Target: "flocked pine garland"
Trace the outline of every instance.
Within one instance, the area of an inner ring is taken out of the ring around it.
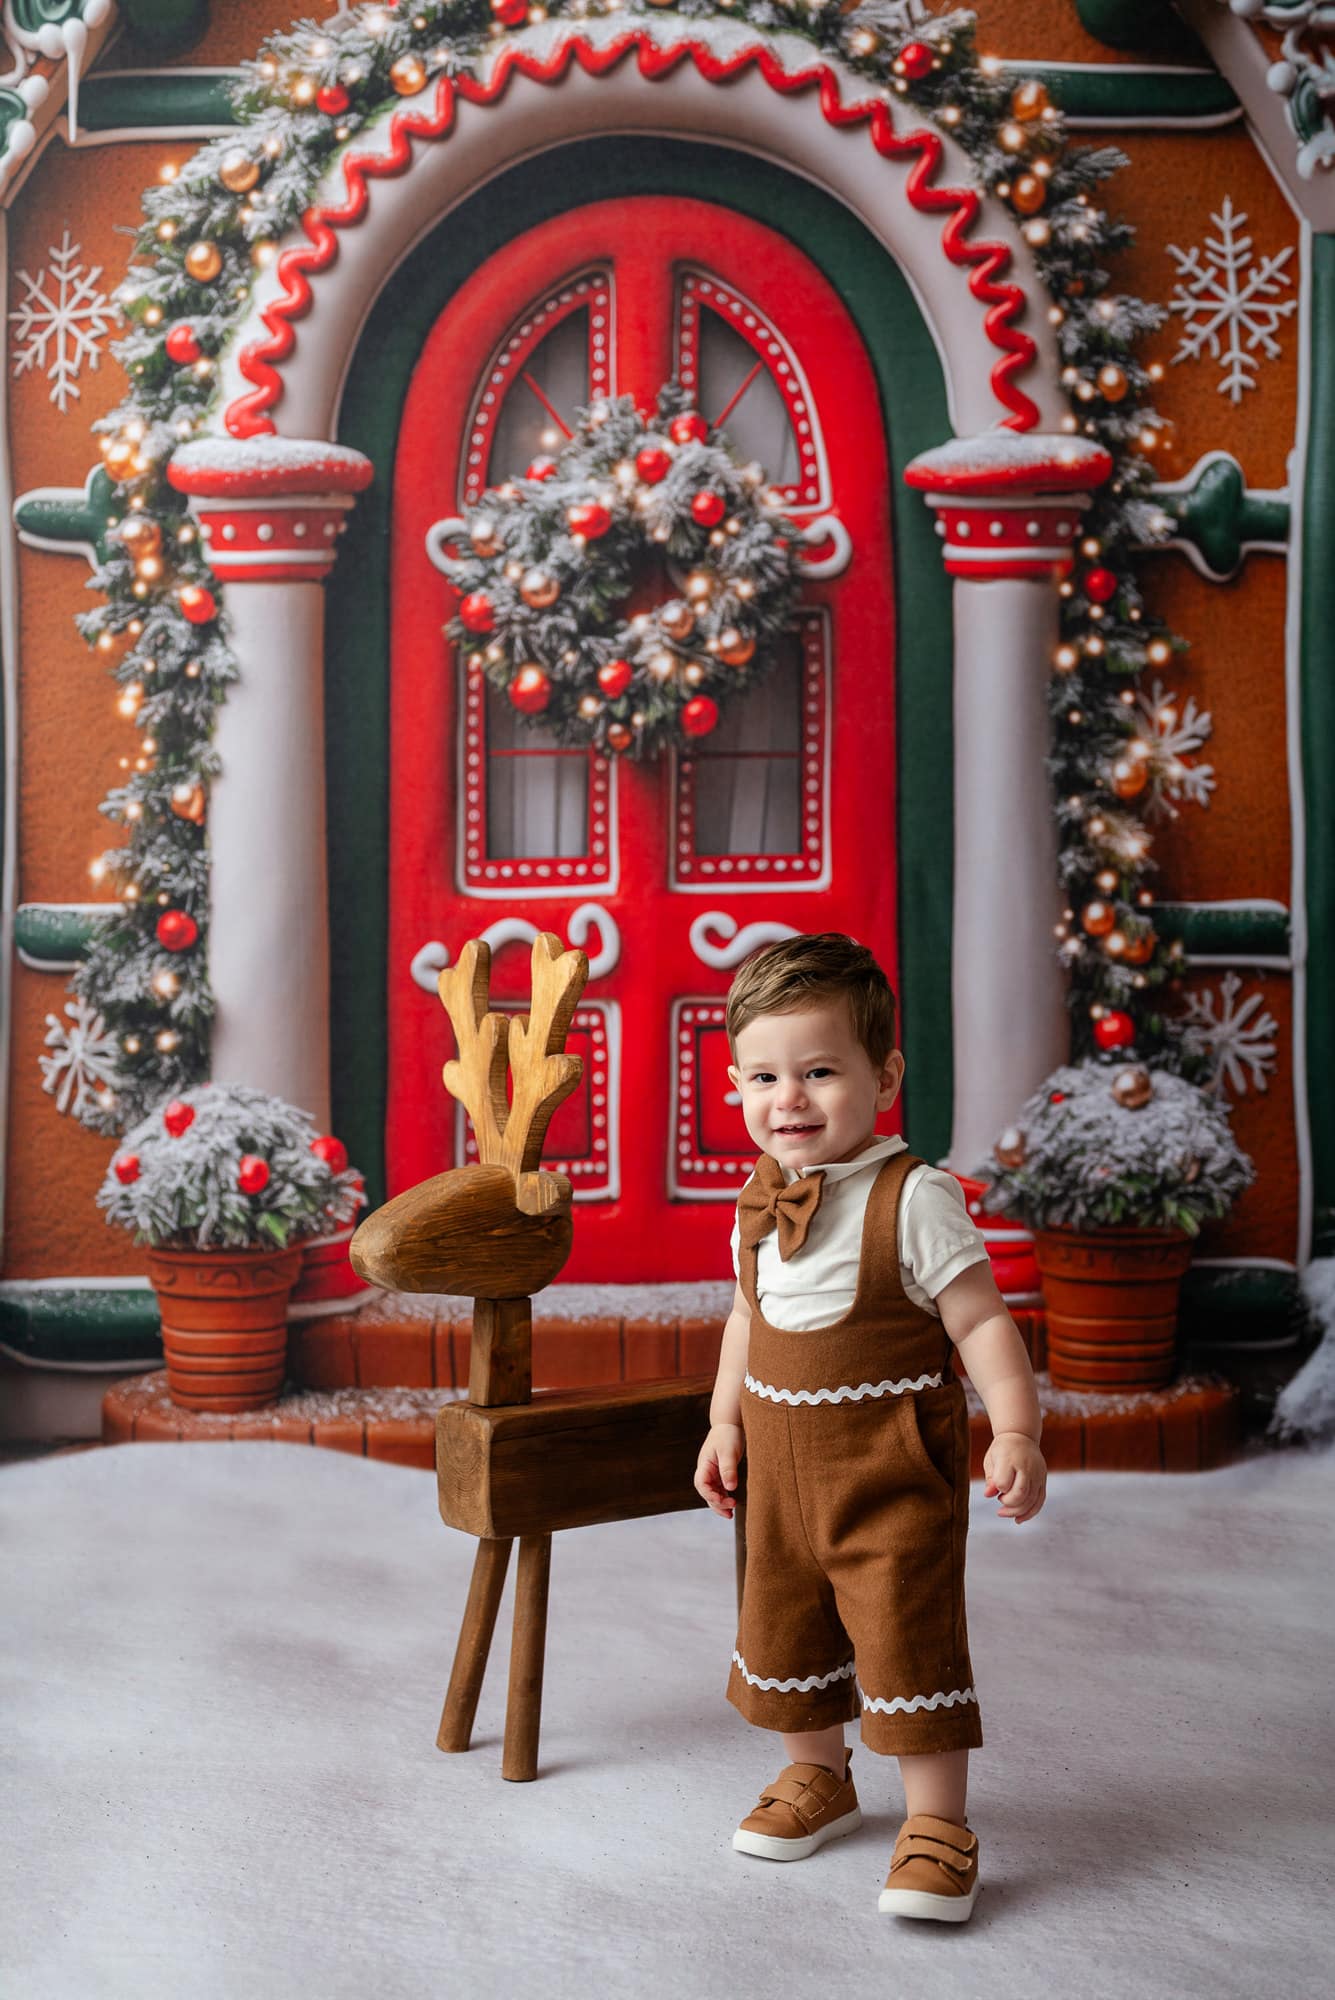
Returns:
[[[439,74],[471,74],[500,37],[545,17],[661,19],[644,0],[419,0],[419,5],[368,5],[273,36],[232,89],[240,125],[147,190],[134,259],[118,299],[131,327],[115,350],[131,378],[128,398],[96,426],[123,513],[110,555],[91,580],[107,601],[80,619],[81,631],[109,659],[142,749],[101,809],[127,833],[91,870],[121,895],[122,912],[98,929],[70,985],[98,1013],[120,1049],[118,1074],[78,1098],[78,1115],[96,1130],[118,1132],[207,1073],[211,1001],[206,968],[208,877],[204,834],[214,712],[237,674],[218,591],[166,466],[177,444],[195,434],[214,399],[213,364],[246,308],[253,276],[308,206],[334,155],[387,106],[417,95]],[[677,0],[680,17],[725,17],[796,34],[937,122],[970,156],[980,186],[1012,204],[1046,286],[1074,407],[1063,427],[1093,437],[1113,454],[1114,472],[1091,506],[1076,575],[1063,588],[1061,643],[1051,679],[1052,753],[1061,873],[1070,901],[1058,951],[1069,972],[1076,1057],[1101,1047],[1188,1074],[1199,1065],[1157,997],[1182,955],[1153,934],[1147,815],[1167,810],[1193,779],[1167,695],[1137,691],[1144,667],[1165,665],[1184,644],[1145,608],[1131,561],[1138,550],[1166,538],[1171,525],[1152,499],[1149,457],[1161,429],[1133,343],[1162,323],[1163,310],[1111,289],[1102,261],[1133,238],[1091,201],[1092,191],[1127,161],[1116,148],[1067,148],[1062,117],[1038,81],[1009,82],[994,59],[976,57],[973,15],[957,10],[933,16],[918,0]],[[1209,732],[1198,717],[1190,748]]]

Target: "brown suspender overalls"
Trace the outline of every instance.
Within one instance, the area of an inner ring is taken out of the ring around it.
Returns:
[[[771,1730],[809,1732],[861,1716],[861,1738],[870,1750],[891,1755],[980,1747],[982,1731],[967,1642],[963,1581],[969,1506],[969,1433],[965,1391],[950,1369],[951,1343],[940,1321],[911,1302],[902,1286],[898,1254],[898,1209],[905,1178],[921,1161],[904,1151],[889,1158],[876,1174],[866,1207],[856,1293],[850,1312],[830,1326],[807,1331],[778,1330],[764,1319],[757,1300],[755,1245],[740,1251],[740,1283],[751,1310],[748,1370],[741,1399],[747,1461],[746,1584],[726,1696],[748,1720]]]

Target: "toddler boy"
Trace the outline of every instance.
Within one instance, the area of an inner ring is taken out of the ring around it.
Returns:
[[[966,1821],[968,1751],[983,1743],[965,1621],[964,1574],[969,1502],[969,1437],[965,1390],[950,1368],[953,1343],[985,1405],[994,1435],[984,1460],[985,1491],[1016,1524],[1034,1517],[1046,1497],[1038,1401],[1026,1348],[995,1286],[982,1237],[969,1218],[958,1182],[875,1132],[875,1118],[893,1105],[904,1076],[891,987],[871,952],[839,933],[789,937],[746,960],[728,993],[727,1028],[747,1131],[762,1155],[739,1200],[732,1244],[737,1280],[695,1485],[717,1514],[733,1516],[739,1459],[748,1455],[746,1578],[727,1696],[750,1722],[780,1732],[787,1765],[734,1835],[735,1849],[774,1860],[801,1859],[861,1824],[843,1725],[859,1716],[864,1746],[899,1758],[907,1811],[878,1908],[897,1915],[967,1921],[978,1893],[978,1840]]]

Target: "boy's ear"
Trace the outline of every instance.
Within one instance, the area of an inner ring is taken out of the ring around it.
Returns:
[[[897,1095],[902,1082],[906,1064],[902,1052],[896,1049],[892,1051],[884,1066],[880,1082],[880,1093],[889,1093],[887,1104],[881,1108],[887,1109]]]
[[[727,1069],[727,1074],[730,1081],[735,1089],[740,1089],[741,1081],[741,1077],[739,1069],[734,1065],[730,1064]]]

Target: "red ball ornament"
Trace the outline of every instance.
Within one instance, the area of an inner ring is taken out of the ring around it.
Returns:
[[[140,1160],[138,1154],[126,1153],[118,1156],[113,1163],[113,1170],[118,1181],[123,1185],[130,1185],[140,1176]]]
[[[903,73],[911,79],[920,80],[930,72],[934,59],[933,52],[929,46],[920,41],[914,40],[905,44],[899,54],[898,64],[902,66]]]
[[[712,528],[722,520],[726,512],[726,504],[722,496],[709,490],[703,490],[694,496],[691,505],[691,514],[698,525]]]
[[[545,710],[551,698],[552,688],[550,678],[542,668],[534,663],[522,667],[509,684],[507,691],[512,705],[523,714],[537,714]]]
[[[1048,1100],[1051,1104],[1059,1104],[1066,1101],[1067,1093],[1060,1091],[1050,1092]]]
[[[317,91],[315,101],[319,111],[329,116],[339,116],[350,107],[350,96],[345,87],[337,83],[323,86]]]
[[[188,322],[180,322],[170,329],[165,338],[164,345],[169,358],[178,365],[190,365],[202,359],[202,348],[192,325]]]
[[[706,442],[708,435],[708,425],[700,414],[692,412],[679,415],[672,419],[669,428],[669,434],[673,442],[681,447],[692,442]]]
[[[1114,572],[1104,567],[1097,567],[1087,572],[1084,578],[1083,585],[1086,596],[1092,601],[1101,605],[1108,603],[1116,593],[1118,586],[1118,580]]]
[[[528,10],[528,0],[491,0],[491,11],[496,21],[506,27],[517,27],[526,21]]]
[[[155,935],[159,943],[166,949],[173,952],[189,949],[197,941],[199,932],[197,923],[187,912],[169,908],[158,918],[155,928]]]
[[[633,670],[629,662],[621,658],[615,658],[605,663],[598,669],[597,678],[600,687],[607,697],[615,698],[624,692],[629,685],[633,676]]]
[[[608,509],[598,502],[586,502],[573,505],[567,512],[567,523],[571,533],[587,540],[598,539],[607,533],[612,523],[612,517]]]
[[[557,462],[552,456],[538,456],[529,464],[525,476],[530,480],[541,482],[548,480],[555,475],[558,469]]]
[[[322,1135],[313,1140],[310,1144],[309,1150],[326,1164],[335,1173],[342,1173],[348,1167],[348,1154],[345,1144],[334,1135]]]
[[[196,1114],[194,1107],[179,1099],[173,1099],[163,1110],[163,1123],[168,1134],[174,1137],[182,1136],[194,1122]]]
[[[664,447],[651,445],[643,448],[638,452],[635,463],[638,475],[646,484],[659,484],[667,475],[671,468],[671,456]]]
[[[494,607],[490,598],[483,592],[473,592],[463,598],[459,607],[459,618],[467,631],[477,634],[485,634],[494,630],[495,620]]]
[[[689,736],[702,736],[713,730],[719,720],[719,711],[716,703],[709,696],[695,696],[685,704],[681,712],[682,727]]]
[[[1106,1051],[1128,1046],[1133,1043],[1135,1034],[1134,1023],[1125,1011],[1113,1009],[1101,1016],[1093,1025],[1093,1037],[1099,1048]]]
[[[270,1167],[262,1157],[252,1154],[244,1154],[239,1161],[236,1186],[245,1194],[254,1195],[263,1191],[270,1179]]]
[[[178,602],[182,612],[189,623],[200,625],[211,621],[217,617],[218,606],[212,592],[202,585],[189,584],[182,587],[178,594]]]

